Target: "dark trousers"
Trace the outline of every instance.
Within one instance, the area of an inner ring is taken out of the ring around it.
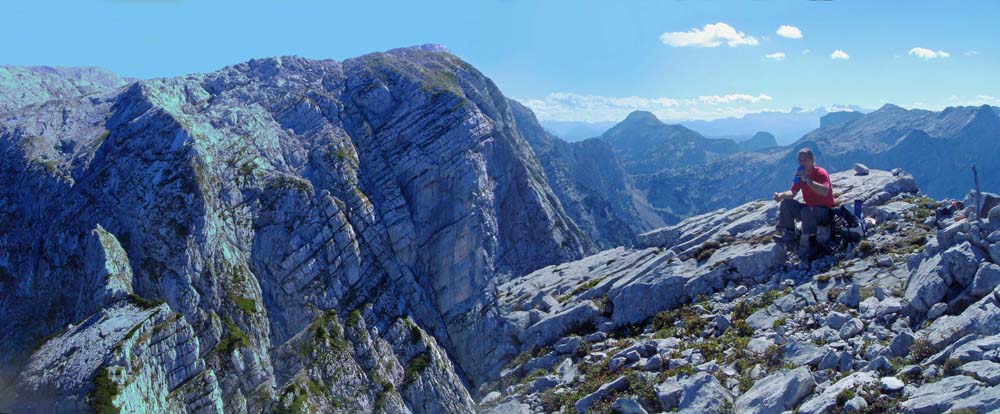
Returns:
[[[794,199],[786,199],[781,202],[778,220],[778,228],[786,234],[794,235],[794,224],[796,219],[802,222],[802,233],[804,237],[816,235],[818,226],[823,225],[828,225],[832,223],[832,212],[830,208],[823,206],[808,206]]]

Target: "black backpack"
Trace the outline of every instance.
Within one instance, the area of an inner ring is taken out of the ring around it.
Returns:
[[[832,209],[833,217],[830,242],[828,244],[828,248],[835,251],[846,251],[850,245],[859,243],[864,237],[863,221],[844,205]]]

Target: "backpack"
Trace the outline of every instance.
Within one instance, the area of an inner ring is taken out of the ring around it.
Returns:
[[[845,251],[850,245],[858,243],[864,239],[865,233],[863,226],[863,221],[844,205],[838,207],[833,209],[833,221],[831,231],[831,246],[837,250],[841,251]]]

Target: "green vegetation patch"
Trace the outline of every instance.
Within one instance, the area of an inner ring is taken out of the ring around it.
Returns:
[[[231,320],[227,318],[224,320],[225,332],[216,347],[215,350],[223,354],[228,354],[237,349],[250,346],[249,336],[243,331]]]
[[[132,304],[142,309],[146,310],[151,309],[165,303],[161,300],[152,300],[144,298],[133,293],[129,293],[127,297],[127,301]]]
[[[404,372],[403,383],[408,385],[417,379],[431,364],[431,355],[429,350],[425,350],[411,359]]]
[[[111,379],[110,370],[106,367],[101,367],[96,373],[93,381],[95,388],[90,394],[89,403],[90,406],[96,414],[115,414],[120,413],[120,409],[112,403],[119,392],[118,385]]]
[[[239,295],[234,294],[230,291],[229,296],[230,300],[236,305],[236,307],[248,315],[252,315],[257,312],[257,308],[254,300],[250,298],[243,297]]]

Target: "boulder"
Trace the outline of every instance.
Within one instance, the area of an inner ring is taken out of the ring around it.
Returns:
[[[746,347],[747,351],[753,352],[759,354],[763,354],[770,346],[774,345],[774,341],[770,339],[762,337],[756,337],[749,340]]]
[[[946,303],[935,303],[927,312],[927,319],[932,320],[936,319],[945,313],[948,307]]]
[[[945,263],[953,281],[961,286],[969,286],[972,282],[982,258],[982,256],[970,242],[964,242],[948,249],[941,254],[943,263]]]
[[[910,346],[912,345],[915,339],[910,332],[905,331],[898,334],[890,343],[888,348],[890,356],[895,357],[903,357],[908,355]]]
[[[819,414],[826,413],[837,405],[837,396],[843,391],[849,389],[853,390],[860,388],[864,385],[869,383],[873,383],[877,381],[875,375],[869,372],[855,372],[844,377],[833,384],[825,388],[822,392],[806,401],[798,408],[798,414]]]
[[[947,264],[943,263],[940,254],[930,258],[924,259],[916,269],[909,276],[904,294],[904,298],[913,310],[921,313],[925,312],[944,298],[948,291],[949,282],[942,278],[942,275],[949,275]]]
[[[555,344],[553,348],[554,348],[556,352],[563,354],[567,354],[574,353],[578,349],[582,342],[582,338],[578,336],[572,336],[564,338]]]
[[[712,414],[722,414],[722,407],[726,401],[731,401],[732,397],[730,392],[718,382],[716,378],[710,374],[701,372],[688,377],[672,379],[668,379],[656,387],[657,395],[664,411],[670,411],[676,408],[678,413],[691,414],[701,413]]]
[[[867,401],[863,397],[857,396],[852,398],[845,403],[844,408],[844,413],[860,413],[866,411],[868,407]]]
[[[799,366],[806,365],[813,366],[817,365],[826,353],[826,349],[818,346],[810,342],[798,341],[793,341],[786,344],[783,349],[783,357],[785,361],[794,365]]]
[[[915,390],[901,405],[906,412],[915,414],[936,413],[942,413],[948,410],[956,401],[973,395],[981,391],[983,384],[974,378],[962,375],[943,378],[939,381],[926,383]]]
[[[664,411],[671,411],[678,407],[686,385],[686,381],[678,379],[668,379],[654,388],[661,406]]]
[[[844,323],[848,321],[848,316],[842,313],[834,311],[832,311],[827,315],[826,322],[825,320],[826,325],[833,329],[840,330]]]
[[[890,393],[894,393],[899,391],[903,389],[904,385],[903,381],[895,377],[889,376],[885,377],[882,377],[880,381],[880,387],[882,391]]]
[[[972,296],[977,299],[982,297],[994,290],[1000,283],[1000,266],[993,263],[983,262],[980,265],[973,279],[972,285],[969,291]]]
[[[519,339],[524,349],[544,346],[552,343],[575,327],[590,321],[600,314],[601,310],[591,301],[584,301],[565,309],[536,323],[519,334]]]
[[[561,384],[573,384],[580,375],[579,370],[570,358],[566,358],[556,367],[556,373],[559,375]]]
[[[851,308],[857,308],[859,305],[861,300],[860,287],[859,283],[852,283],[850,287],[839,295],[837,299],[837,302],[845,305]]]
[[[989,226],[994,230],[1000,228],[1000,210],[999,206],[995,206],[990,209],[985,217],[989,218],[988,219]]]
[[[612,411],[617,414],[647,414],[647,412],[635,399],[629,398],[618,398],[612,405]]]
[[[970,229],[970,223],[966,220],[956,222],[943,229],[938,230],[937,236],[936,238],[938,243],[942,249],[950,247],[955,243],[956,235],[961,234],[968,233]]]
[[[602,385],[596,390],[594,392],[583,397],[575,403],[576,411],[580,413],[588,413],[592,405],[612,392],[619,392],[625,390],[628,386],[628,381],[626,377],[620,377]]]
[[[959,367],[958,372],[975,378],[991,386],[995,386],[1000,384],[1000,364],[987,360],[981,360],[969,362]]]
[[[560,381],[560,378],[554,375],[547,375],[538,378],[532,381],[529,388],[529,393],[538,393],[559,385]]]
[[[840,336],[844,339],[848,339],[853,337],[861,333],[864,329],[864,324],[860,320],[856,318],[852,318],[846,322],[841,328],[839,332]]]
[[[796,407],[802,399],[809,395],[816,386],[816,382],[807,367],[800,367],[793,370],[777,372],[757,382],[746,392],[735,400],[734,408],[737,413],[757,414],[778,414]]]

